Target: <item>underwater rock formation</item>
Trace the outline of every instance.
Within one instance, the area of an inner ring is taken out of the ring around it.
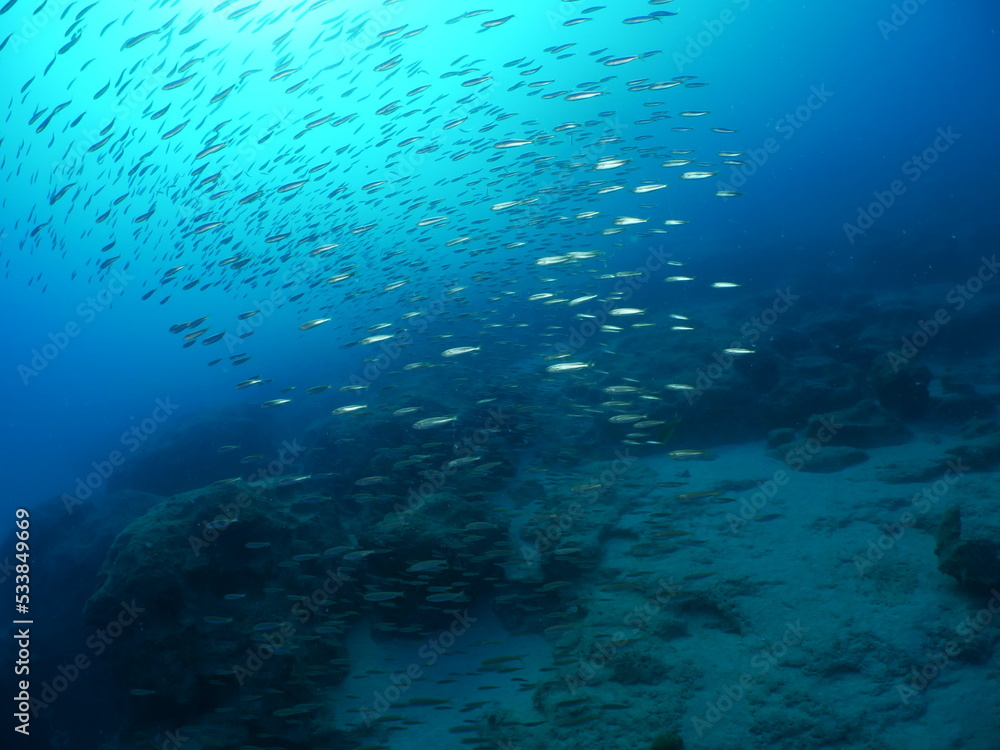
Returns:
[[[926,411],[930,402],[929,384],[932,379],[931,371],[926,366],[893,353],[877,357],[873,363],[869,375],[871,386],[881,405],[891,412],[902,418],[913,418],[922,416]]]
[[[957,445],[945,451],[948,456],[966,466],[970,469],[979,471],[991,469],[1000,463],[1000,431],[995,422],[989,422],[985,424],[980,423],[975,429],[967,430],[963,435],[963,441]]]
[[[761,439],[770,430],[801,422],[814,414],[843,409],[857,402],[864,394],[859,373],[855,368],[818,352],[801,353],[787,358],[763,345],[754,355],[736,359],[731,369],[715,380],[699,374],[707,370],[704,366],[692,368],[696,373],[691,379],[699,390],[692,408],[686,408],[690,397],[682,395],[674,397],[683,419],[682,428],[684,435],[700,439],[704,436],[711,439],[704,446],[736,440]]]
[[[833,446],[846,446],[854,448],[870,448],[902,444],[911,440],[912,434],[902,421],[888,412],[873,400],[863,400],[844,410],[812,416],[809,420],[805,432],[807,438],[814,438],[825,444]]]
[[[996,411],[997,405],[990,397],[979,394],[973,385],[964,381],[954,373],[940,377],[942,395],[933,397],[927,415],[928,419],[956,424],[976,419],[984,419],[992,416]]]
[[[310,448],[302,457],[302,471],[326,478],[326,492],[344,500],[355,500],[354,511],[370,506],[371,496],[401,497],[412,503],[415,490],[448,488],[457,494],[494,489],[498,478],[512,477],[517,459],[514,451],[525,438],[511,406],[491,403],[489,408],[460,410],[430,399],[408,400],[408,407],[418,409],[419,413],[388,420],[361,411],[349,417],[329,415],[315,421],[306,432],[303,441]],[[455,421],[442,427],[415,434],[411,424],[425,416],[455,413]]]
[[[955,578],[962,587],[975,591],[986,592],[1000,585],[1000,542],[989,540],[962,540],[960,507],[956,505],[947,509],[943,516],[936,535],[935,553],[938,558],[938,566],[940,571]]]
[[[768,433],[766,444],[767,450],[773,450],[793,442],[796,436],[795,430],[791,428],[776,428]]]
[[[314,747],[324,739],[316,684],[329,684],[346,670],[346,655],[340,636],[357,611],[358,594],[351,571],[323,551],[347,540],[333,511],[311,504],[304,508],[277,498],[266,488],[226,482],[164,500],[127,526],[113,543],[102,569],[103,583],[86,604],[87,623],[103,627],[118,622],[114,644],[108,653],[114,675],[128,695],[129,724],[122,735],[136,740],[138,728],[204,725],[211,741],[230,747],[250,742],[262,732],[282,739],[284,748]],[[214,730],[213,716],[220,712],[240,713],[252,701],[252,717]],[[310,722],[295,722],[294,715],[310,713]]]
[[[673,732],[665,732],[655,736],[651,744],[650,750],[681,750],[684,744],[682,738],[677,734]]]
[[[845,409],[811,416],[808,421],[803,439],[791,440],[795,433],[787,429],[773,431],[769,434],[766,455],[781,461],[795,471],[815,473],[833,473],[867,460],[869,455],[860,449],[905,443],[911,439],[911,433],[903,423],[872,400],[862,400]]]
[[[438,492],[409,505],[403,505],[367,527],[358,537],[364,548],[381,550],[367,559],[367,574],[370,579],[385,582],[384,588],[402,591],[401,597],[378,603],[371,609],[376,628],[388,631],[419,634],[444,627],[454,616],[450,612],[468,607],[468,602],[503,578],[503,570],[497,564],[507,559],[506,538],[506,522],[494,512],[491,505],[480,498],[460,497],[449,492]],[[453,587],[456,570],[462,571],[465,587]]]

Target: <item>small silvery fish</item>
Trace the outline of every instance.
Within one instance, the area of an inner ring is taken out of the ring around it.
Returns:
[[[458,347],[448,349],[442,352],[441,356],[446,357],[452,357],[474,352],[479,351],[481,347],[477,346],[474,347],[468,346]]]
[[[348,405],[336,408],[337,409],[332,410],[331,414],[336,415],[340,415],[354,412],[362,410],[367,408],[367,405],[356,404],[354,405]]]
[[[434,417],[421,420],[413,424],[412,427],[419,430],[429,429],[442,426],[449,424],[457,419],[457,415],[450,415],[452,416]]]
[[[547,372],[556,373],[577,371],[590,367],[591,365],[581,362],[567,362],[548,366],[546,369]]]
[[[332,318],[319,318],[307,322],[299,326],[299,329],[303,331],[309,330],[330,321]]]
[[[262,403],[260,408],[271,408],[289,403],[291,402],[291,399],[274,399]]]
[[[644,309],[634,308],[614,308],[609,311],[609,315],[620,316],[626,316],[642,314],[646,312]]]

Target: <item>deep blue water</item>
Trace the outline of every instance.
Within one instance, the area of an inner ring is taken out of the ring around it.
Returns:
[[[562,89],[616,73],[612,94],[585,102],[541,101],[497,83],[487,97],[519,115],[489,134],[518,135],[522,119],[553,125],[614,109],[611,128],[621,127],[627,143],[646,102],[660,98],[671,113],[689,106],[713,112],[703,121],[740,132],[708,141],[702,132],[683,139],[643,127],[657,147],[731,148],[759,155],[771,138],[781,147],[746,180],[741,200],[710,200],[712,184],[674,182],[657,204],[692,223],[670,237],[670,251],[765,281],[789,258],[802,273],[830,269],[865,277],[876,256],[892,253],[892,243],[912,242],[901,260],[918,251],[930,264],[946,262],[923,243],[958,243],[953,250],[976,255],[975,238],[990,226],[996,168],[988,157],[996,115],[992,84],[997,65],[993,9],[987,3],[955,9],[927,2],[892,31],[893,4],[843,12],[798,4],[718,3],[656,22],[624,26],[617,17],[648,10],[644,3],[597,12],[589,23],[564,29],[560,23],[576,17],[576,2],[508,9],[520,23],[479,35],[477,21],[443,26],[466,7],[388,5],[394,25],[429,29],[405,43],[404,65],[420,63],[434,81],[461,54],[488,59],[478,67],[512,82],[523,80],[501,64],[522,57],[546,65],[540,72]],[[192,162],[179,167],[165,147],[197,153],[214,125],[230,118],[233,130],[252,129],[245,137],[228,136],[231,151],[269,127],[269,114],[358,113],[350,128],[330,131],[371,160],[366,171],[328,179],[329,186],[363,184],[385,176],[408,176],[407,194],[433,201],[438,180],[451,178],[453,162],[417,155],[386,174],[384,153],[371,148],[385,122],[340,97],[343,82],[334,77],[312,98],[277,95],[262,79],[280,56],[270,52],[256,64],[251,53],[295,26],[293,12],[255,34],[256,23],[238,36],[220,11],[177,39],[151,39],[109,57],[124,41],[175,16],[181,25],[198,13],[182,3],[150,10],[135,8],[126,24],[116,10],[99,4],[85,16],[81,41],[63,56],[56,53],[77,7],[29,9],[22,0],[2,17],[10,77],[3,139],[4,173],[5,350],[8,354],[10,458],[20,468],[11,492],[31,499],[57,492],[85,465],[94,446],[111,441],[158,396],[171,395],[188,410],[232,397],[228,373],[205,371],[203,351],[178,352],[167,326],[232,308],[219,293],[174,294],[170,305],[138,300],[169,266],[189,261],[170,200],[163,193],[193,198]],[[257,89],[233,92],[220,107],[198,109],[195,94],[157,91],[168,70],[212,49],[214,69],[199,69],[198,87],[210,98],[254,66],[265,69]],[[337,225],[353,214],[358,225],[379,212],[379,203],[325,202],[326,190],[274,210],[265,234],[288,227],[281,215],[296,210],[296,221]],[[320,68],[343,60],[333,76],[350,67],[367,37],[337,44],[300,30],[288,37],[287,53]],[[283,367],[318,366],[314,340],[303,351],[296,332],[262,331],[253,342],[258,361],[279,355]],[[103,287],[94,266],[112,252],[136,279],[92,321],[77,308]],[[849,243],[843,226],[899,178],[907,192],[866,234]],[[76,320],[82,332],[37,378],[16,372],[54,334]],[[165,67],[123,104],[93,94],[136,65],[154,67]],[[961,136],[916,183],[904,172],[906,161],[932,147],[940,127]],[[82,151],[112,118],[116,140],[129,131],[116,160],[61,156]],[[627,95],[626,80],[667,80],[676,75],[696,75],[708,88]],[[324,163],[341,141],[315,145],[290,136],[260,146],[259,164],[288,147],[316,148],[314,163]],[[327,299],[316,311],[335,313],[325,345],[348,340],[333,327],[356,316],[360,306]],[[587,53],[605,47],[619,57],[661,49],[661,54],[614,69],[596,64]],[[405,246],[408,227],[393,223],[370,252]],[[74,102],[40,135],[28,119],[69,99]],[[126,191],[130,216],[96,225],[93,220]],[[140,180],[124,174],[152,147],[158,169]],[[382,60],[375,50],[359,68],[361,89],[380,80],[369,69]],[[132,220],[155,202],[158,215],[134,240]],[[575,56],[557,64],[542,49],[571,42]],[[403,94],[419,82],[399,69],[389,85]],[[455,99],[470,94],[448,78],[433,89]],[[328,7],[314,14],[346,17],[341,26],[365,9]],[[322,363],[344,373],[356,365],[354,353]],[[161,142],[158,135],[187,119],[192,124],[173,141]],[[894,276],[889,266],[873,282],[907,284],[906,271]],[[454,260],[446,250],[440,258],[421,254],[432,270]],[[47,199],[71,181],[78,185],[51,208]],[[831,92],[818,109],[808,108],[814,88]],[[224,220],[224,208],[203,202],[196,210]],[[84,211],[97,186],[93,180],[116,181]],[[393,277],[389,267],[372,267],[371,284]],[[169,104],[172,111],[156,122],[140,115]],[[465,171],[496,154],[484,146],[479,162],[458,162]],[[604,212],[625,211],[629,202],[612,200]],[[489,200],[518,199],[497,187]],[[49,219],[53,223],[32,239],[29,230]],[[244,177],[247,194],[265,181]],[[662,132],[682,122],[675,118],[658,123]],[[119,245],[103,256],[99,250],[113,239]],[[202,48],[185,54],[186,45],[203,40]],[[384,84],[368,102],[383,102]],[[666,175],[651,164],[649,180]],[[66,126],[85,111],[75,130]]]

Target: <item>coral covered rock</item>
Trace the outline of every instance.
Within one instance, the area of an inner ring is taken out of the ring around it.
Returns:
[[[166,499],[124,528],[112,546],[102,568],[103,583],[86,604],[87,623],[100,628],[114,644],[107,652],[114,674],[129,696],[131,727],[209,723],[219,711],[239,712],[246,692],[258,694],[253,721],[228,724],[224,746],[246,744],[260,731],[284,738],[286,747],[302,747],[322,739],[314,722],[289,725],[286,717],[320,710],[313,681],[322,677],[329,683],[346,667],[341,633],[356,610],[358,595],[351,569],[323,552],[346,540],[332,511],[311,523],[266,489],[239,484],[222,484]],[[282,691],[263,690],[281,684]]]

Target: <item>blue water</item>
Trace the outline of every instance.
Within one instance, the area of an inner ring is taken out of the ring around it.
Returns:
[[[482,13],[462,2],[374,1],[122,4],[15,0],[1,12],[0,240],[4,483],[0,510],[37,509],[45,524],[34,542],[38,559],[73,567],[77,532],[103,540],[83,555],[96,568],[118,533],[150,509],[141,503],[119,513],[115,492],[142,490],[162,498],[251,473],[237,458],[299,440],[311,451],[282,467],[281,476],[339,474],[330,485],[309,485],[346,520],[327,546],[350,545],[380,517],[367,503],[397,503],[419,479],[387,469],[430,441],[457,442],[481,424],[487,398],[518,412],[522,424],[469,455],[505,462],[503,477],[464,489],[489,493],[496,511],[520,519],[514,483],[612,460],[626,433],[597,427],[580,443],[566,414],[609,400],[602,387],[632,383],[668,402],[636,406],[657,430],[628,442],[657,473],[636,482],[668,481],[666,451],[759,443],[776,426],[802,430],[810,415],[850,406],[821,394],[792,406],[762,394],[780,378],[751,365],[725,401],[690,402],[663,387],[692,381],[722,346],[779,347],[785,360],[823,352],[826,374],[842,366],[863,396],[873,361],[941,308],[950,319],[918,361],[931,367],[935,399],[947,378],[979,389],[980,404],[903,415],[911,431],[955,437],[975,418],[991,418],[996,386],[990,256],[996,252],[998,11],[993,3],[890,2],[854,7],[756,0],[589,5],[578,0],[511,1]],[[87,701],[36,718],[38,746],[141,747],[172,723],[166,685],[154,711],[130,703],[98,731],[86,727]],[[526,728],[510,746],[647,747],[658,720],[628,715],[636,734],[600,738],[586,721],[537,739],[558,710],[517,706]],[[694,734],[690,707],[660,720],[693,747],[884,747],[876,739],[734,734],[714,739]],[[628,287],[620,306],[643,310],[607,323],[655,322],[655,328],[605,333],[559,348],[596,304]],[[88,634],[79,610],[99,586],[44,567],[32,581],[54,599],[69,597],[65,633]],[[460,740],[433,722],[383,737],[337,735],[314,747],[419,746]],[[799,294],[795,315],[749,341],[740,326],[783,288]],[[985,748],[997,718],[958,716],[978,728],[964,735],[932,734],[924,747]],[[313,747],[304,735],[215,739],[191,730],[197,747]],[[483,628],[529,641],[533,681],[545,659],[536,639],[549,624],[528,620]],[[421,406],[401,423],[457,413],[446,432],[392,432],[393,410]],[[119,661],[91,679],[108,701],[132,688]],[[948,294],[977,274],[985,286],[964,312]],[[357,499],[356,479],[388,473],[380,500]],[[693,320],[689,349],[670,343],[671,312]],[[573,581],[609,582],[626,567],[597,562]],[[782,371],[784,394],[817,375],[801,361]],[[631,287],[597,276],[644,268],[654,272]],[[594,256],[541,266],[537,260],[575,251]],[[553,377],[545,367],[569,360],[587,367]],[[409,633],[383,647],[405,661]],[[189,727],[211,724],[188,704],[182,722]],[[997,519],[980,510],[975,526],[988,536]],[[331,409],[364,404],[364,414],[332,417]],[[356,591],[383,583],[366,567]],[[441,351],[466,345],[480,350],[445,358]],[[609,692],[601,705],[641,700]],[[81,527],[76,507],[100,510]],[[394,336],[388,343],[357,344],[379,333]],[[43,661],[47,675],[72,652]],[[712,171],[706,179],[680,179],[684,171]],[[612,157],[631,160],[616,169],[598,168]],[[592,294],[598,299],[568,308],[566,300]],[[658,432],[679,417],[678,437]],[[227,704],[205,696],[206,714]],[[251,721],[225,712],[217,723]],[[761,453],[760,479],[774,470]],[[536,582],[566,577],[557,567]],[[939,576],[929,549],[926,575]],[[479,595],[503,596],[488,582]],[[667,186],[637,194],[644,182]],[[441,215],[446,225],[417,225]],[[188,347],[184,335],[205,329]]]

